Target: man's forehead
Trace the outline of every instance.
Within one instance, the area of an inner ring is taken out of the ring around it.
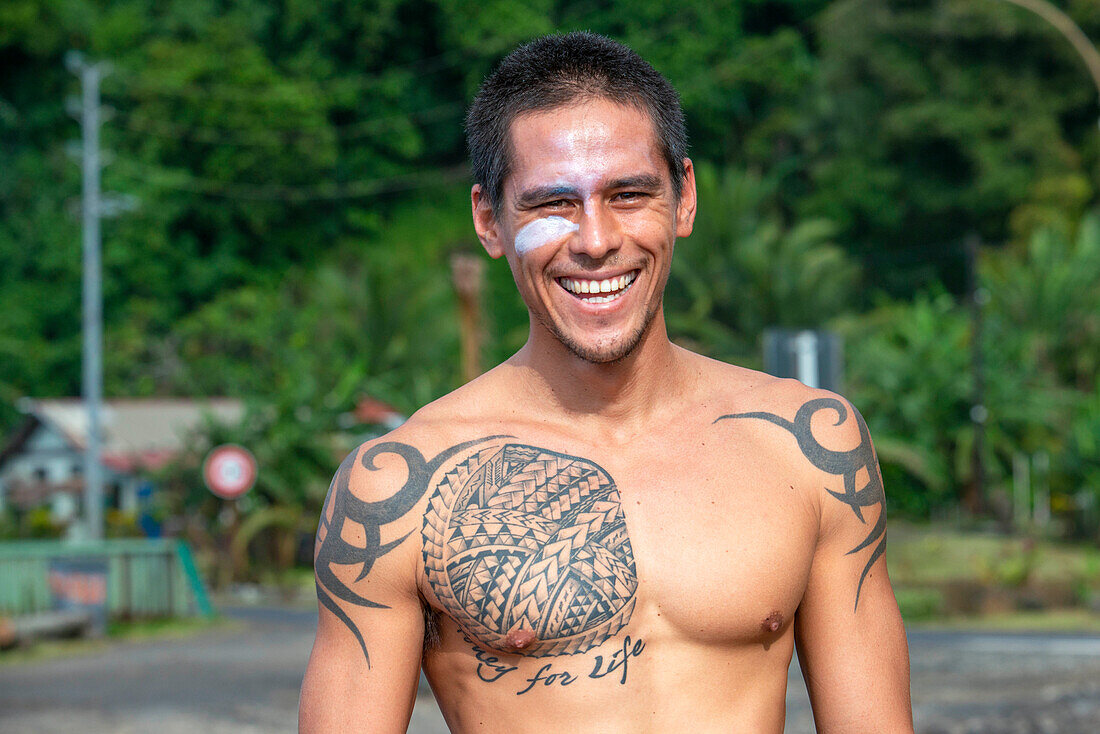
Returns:
[[[571,100],[562,104],[549,107],[523,110],[515,114],[509,124],[507,135],[510,145],[514,140],[517,128],[531,129],[533,123],[556,120],[559,124],[536,125],[546,131],[565,127],[568,123],[565,113],[575,113],[597,121],[611,117],[623,116],[633,118],[640,127],[639,132],[644,129],[651,133],[654,143],[658,138],[656,126],[649,112],[644,106],[628,102],[622,102],[604,97],[590,96]]]
[[[581,173],[588,184],[600,179],[635,177],[652,173],[666,177],[668,173],[660,148],[655,126],[647,112],[636,106],[599,98],[546,109],[525,111],[514,118],[509,127],[509,173],[505,187],[538,185],[547,187],[555,185],[555,177],[561,178],[557,185],[569,187]]]

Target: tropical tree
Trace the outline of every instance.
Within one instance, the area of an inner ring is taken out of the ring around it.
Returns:
[[[846,311],[858,300],[859,268],[832,239],[836,229],[827,221],[815,218],[787,225],[773,204],[776,182],[748,173],[701,164],[696,167],[699,212],[692,237],[678,243],[666,299],[669,328],[674,337],[691,342],[716,357],[757,364],[760,336],[766,327],[812,328],[824,326],[830,319]]]
[[[1075,217],[1095,198],[1096,144],[1096,93],[1074,49],[1040,18],[1001,0],[837,0],[816,18],[816,37],[820,45],[817,107],[808,165],[812,186],[795,208],[804,215],[826,216],[840,226],[844,244],[865,264],[877,287],[898,295],[909,294],[934,278],[958,294],[965,289],[964,255],[957,243],[969,232],[979,232],[987,242],[999,243],[1028,232],[1011,230],[1011,222],[1027,229],[1050,216],[1051,209]],[[1100,17],[1094,3],[1079,2],[1069,8],[1092,38],[1100,37]]]
[[[989,296],[989,344],[1003,350],[999,371],[1022,376],[1022,399],[1010,406],[1019,411],[1014,432],[1023,453],[1045,452],[1053,457],[1051,483],[1055,497],[1080,535],[1098,507],[1096,461],[1092,448],[1096,422],[1097,376],[1100,372],[1100,213],[1090,212],[1075,224],[1063,223],[1038,228],[1026,242],[987,256],[982,265],[982,283]],[[1040,418],[1021,408],[1029,398],[1042,395],[1045,406]]]
[[[1100,308],[1100,217],[1090,213],[1075,226],[1047,226],[1037,229],[1023,246],[985,252],[979,272],[984,326],[982,344],[985,421],[984,463],[994,500],[1007,512],[1007,486],[1015,457],[1043,453],[1054,457],[1052,483],[1066,498],[1092,486],[1092,465],[1088,458],[1100,341],[1097,337]],[[972,360],[974,325],[970,311],[942,290],[917,297],[913,302],[886,302],[865,315],[840,320],[848,347],[847,362],[853,397],[863,406],[877,441],[886,473],[892,475],[897,504],[922,515],[951,507],[973,480],[971,458],[975,441],[973,416],[975,366]]]
[[[1067,436],[1066,449],[1053,463],[1054,484],[1052,498],[1054,509],[1070,520],[1073,533],[1079,537],[1100,541],[1100,378],[1093,390],[1075,405],[1075,416]]]
[[[1093,391],[1095,377],[1100,371],[1100,213],[1094,211],[1083,217],[1075,227],[1067,224],[1042,226],[1021,246],[986,258],[983,264],[983,285],[993,299],[989,307],[1004,320],[994,325],[1024,334],[1027,344],[1026,355],[1035,370],[1045,373],[1058,383],[1087,392]]]

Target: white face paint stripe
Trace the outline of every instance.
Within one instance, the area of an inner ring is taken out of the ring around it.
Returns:
[[[561,216],[551,216],[532,221],[523,227],[517,234],[515,238],[515,249],[517,254],[523,255],[533,250],[556,241],[573,232],[579,230],[579,225]]]

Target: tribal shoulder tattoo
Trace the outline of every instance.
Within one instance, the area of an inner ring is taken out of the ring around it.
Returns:
[[[840,492],[825,488],[829,494],[849,507],[861,523],[866,524],[862,508],[879,507],[878,518],[863,540],[847,553],[851,555],[872,547],[857,584],[854,609],[857,609],[862,586],[873,565],[885,553],[886,535],[885,495],[876,456],[867,427],[861,415],[853,409],[852,413],[859,430],[860,442],[856,448],[846,451],[836,451],[825,448],[813,435],[811,424],[813,416],[820,411],[833,411],[837,417],[835,425],[840,427],[848,418],[848,410],[844,403],[836,398],[824,397],[808,401],[799,408],[793,421],[768,412],[752,412],[722,415],[713,422],[731,419],[756,419],[768,421],[790,432],[795,438],[802,453],[812,465],[825,472],[842,478],[844,490]],[[866,474],[866,481],[857,487],[857,479],[862,469]]]
[[[488,437],[454,445],[428,462],[416,448],[403,443],[385,442],[374,445],[360,456],[354,451],[342,462],[333,479],[326,504],[331,507],[331,518],[328,507],[322,512],[318,532],[320,544],[315,560],[318,600],[347,626],[356,638],[369,664],[369,655],[361,632],[335,599],[355,605],[372,608],[389,608],[362,596],[336,575],[333,565],[358,566],[359,572],[353,583],[366,578],[377,560],[401,544],[412,532],[386,544],[381,543],[381,527],[399,520],[408,514],[424,495],[430,478],[444,462],[464,450],[497,437]],[[350,491],[350,478],[357,458],[362,467],[370,471],[378,471],[374,458],[385,453],[398,455],[405,461],[408,475],[404,485],[387,499],[373,502],[362,501]],[[363,546],[352,545],[341,536],[348,520],[362,526],[365,537]]]
[[[586,459],[520,443],[506,436],[490,436],[454,445],[429,461],[413,446],[392,442],[376,444],[360,456],[350,455],[337,471],[321,521],[316,567],[318,599],[354,634],[370,666],[364,634],[340,604],[386,608],[355,591],[338,576],[333,566],[350,566],[358,571],[352,584],[366,577],[376,561],[406,541],[411,532],[382,544],[381,527],[407,518],[424,497],[431,494],[422,521],[422,552],[428,583],[444,611],[460,626],[477,657],[479,678],[490,683],[515,669],[498,663],[493,651],[537,657],[581,654],[609,640],[627,625],[634,609],[637,576],[618,488],[606,470]],[[349,479],[356,462],[369,471],[379,471],[373,460],[383,452],[398,455],[406,464],[408,477],[388,500],[364,502],[350,493]],[[624,684],[626,660],[641,653],[645,643],[635,641],[606,662],[598,655],[591,679],[621,668]],[[555,671],[548,662],[520,694],[540,685],[564,685],[579,677],[566,671]],[[353,546],[340,533],[349,520],[365,528],[365,543]]]

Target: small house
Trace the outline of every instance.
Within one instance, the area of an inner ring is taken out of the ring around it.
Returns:
[[[88,418],[83,401],[79,399],[23,399],[18,406],[26,416],[0,450],[0,511],[9,508],[19,513],[48,505],[55,520],[63,522],[83,514],[85,448],[87,444]],[[243,405],[239,400],[225,399],[202,400],[157,398],[108,400],[101,406],[100,418],[105,507],[133,513],[138,512],[139,494],[148,484],[146,472],[162,467],[187,448],[186,442],[208,419],[225,423],[237,422],[243,414]]]

